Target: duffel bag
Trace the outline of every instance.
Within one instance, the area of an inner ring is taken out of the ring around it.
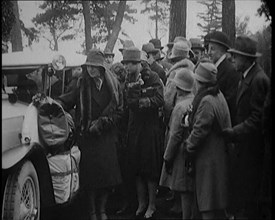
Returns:
[[[79,166],[80,158],[81,154],[79,149],[77,146],[73,146],[70,151],[65,152],[65,153],[47,157],[50,169],[55,198],[56,203],[61,204],[70,200],[75,195],[79,188]]]

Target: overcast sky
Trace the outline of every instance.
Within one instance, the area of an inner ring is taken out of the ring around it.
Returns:
[[[130,1],[126,4],[131,4],[134,8],[138,9],[138,12],[134,17],[139,20],[134,24],[130,24],[124,21],[122,24],[122,29],[125,30],[131,39],[140,50],[143,44],[146,43],[151,39],[149,32],[154,33],[154,26],[152,22],[148,19],[148,15],[141,15],[139,12],[144,7],[139,0],[136,1]],[[256,15],[257,11],[261,4],[261,0],[235,0],[236,4],[236,16],[241,18],[242,21],[246,15],[250,17],[248,25],[248,30],[254,33],[262,29],[264,25],[269,25],[265,21],[265,16],[260,17]],[[197,16],[198,13],[205,11],[205,7],[197,2],[197,0],[187,0],[187,30],[186,34],[188,39],[195,37],[199,37],[202,33],[197,24],[198,22],[202,22]],[[38,1],[18,1],[20,13],[20,17],[23,21],[27,27],[33,27],[31,20],[39,11],[38,5],[41,3]],[[84,36],[79,39],[75,41],[63,43],[59,45],[62,50],[70,49],[71,50],[80,50],[80,45],[84,38]],[[48,48],[47,42],[41,42],[40,43],[33,45],[33,50],[44,49]],[[116,54],[115,61],[121,59],[121,56],[118,50],[122,45],[118,41],[114,49],[114,53]],[[163,32],[161,40],[163,46],[167,45],[168,39],[168,29],[165,35]]]

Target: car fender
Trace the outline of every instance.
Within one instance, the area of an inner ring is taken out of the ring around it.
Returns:
[[[39,181],[40,193],[41,208],[51,206],[55,204],[55,200],[51,176],[49,167],[45,152],[41,146],[37,143],[32,143],[28,145],[26,144],[22,144],[8,150],[2,153],[2,171],[7,174],[12,171],[15,167],[21,163],[26,160],[30,160],[33,164],[36,170],[38,177]]]
[[[2,153],[2,169],[7,169],[12,167],[19,162],[28,154],[35,144],[33,142],[33,144],[26,145],[28,144],[20,144],[7,150],[3,152]]]

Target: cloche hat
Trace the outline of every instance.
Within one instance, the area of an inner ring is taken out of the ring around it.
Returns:
[[[258,53],[257,50],[257,42],[254,40],[246,36],[240,36],[235,39],[235,44],[234,48],[229,49],[228,52],[233,53],[239,54],[244,56],[253,57],[260,57],[261,55],[261,53]]]
[[[83,65],[89,65],[98,67],[102,67],[106,70],[104,63],[105,62],[104,57],[104,55],[102,51],[98,49],[91,49],[88,53],[85,64]]]
[[[195,70],[194,78],[199,81],[205,83],[216,83],[217,79],[217,69],[215,65],[213,63],[209,62],[200,62]]]
[[[190,70],[186,68],[180,68],[176,73],[174,78],[173,79],[176,85],[176,87],[180,88],[182,90],[187,91],[191,91],[193,90],[194,80],[194,73]]]

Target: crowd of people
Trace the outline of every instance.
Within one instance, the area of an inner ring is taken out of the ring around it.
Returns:
[[[246,36],[238,36],[233,46],[224,32],[215,31],[205,36],[204,42],[196,38],[187,39],[179,35],[173,41],[166,44],[168,53],[164,54],[160,39],[153,39],[143,44],[139,50],[131,40],[124,41],[123,48],[119,49],[124,59],[118,63],[113,63],[115,54],[110,50],[93,49],[88,53],[86,62],[82,67],[82,73],[66,93],[56,98],[68,112],[75,108],[74,118],[77,130],[77,143],[81,151],[80,172],[80,186],[91,220],[107,220],[106,205],[109,194],[116,190],[120,195],[122,206],[118,214],[127,211],[132,204],[136,204],[133,215],[135,219],[153,219],[157,211],[156,199],[161,190],[167,189],[181,209],[182,219],[237,219],[246,218],[251,219],[260,218],[260,193],[263,186],[269,179],[263,177],[270,167],[264,165],[264,160],[270,141],[270,134],[267,121],[270,117],[270,80],[257,62],[258,53],[256,41]]]

